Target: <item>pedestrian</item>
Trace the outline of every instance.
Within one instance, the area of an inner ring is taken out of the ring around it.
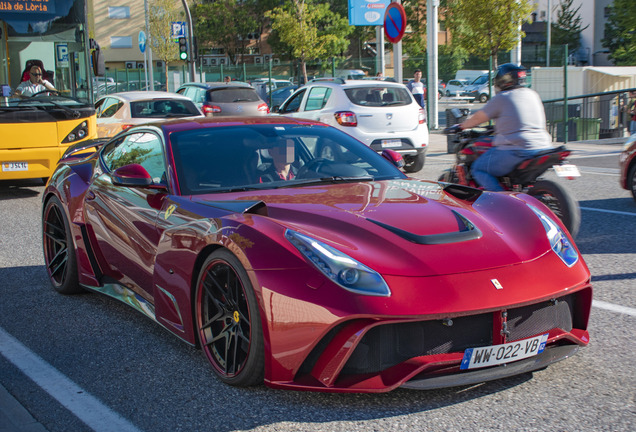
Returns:
[[[415,99],[422,108],[425,108],[425,102],[424,98],[425,92],[424,83],[421,82],[422,72],[419,68],[414,71],[414,78],[407,84],[407,88],[411,91]]]
[[[497,178],[511,172],[521,161],[532,158],[536,153],[552,148],[551,137],[546,128],[546,119],[542,101],[535,91],[524,86],[526,74],[525,68],[509,63],[500,66],[494,79],[495,88],[497,93],[482,109],[474,113],[458,126],[462,129],[472,128],[493,119],[495,120],[495,136],[493,142],[493,147],[481,156],[473,164],[471,170],[473,177],[484,189],[492,191],[499,191],[503,190]]]
[[[636,134],[636,91],[632,91],[630,94],[630,99],[628,103],[627,109],[630,116],[629,130],[630,134]]]
[[[225,76],[224,80],[224,84],[225,82],[226,84],[231,82],[231,78],[228,74],[228,76]]]

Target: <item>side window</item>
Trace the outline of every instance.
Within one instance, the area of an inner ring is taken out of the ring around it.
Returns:
[[[314,87],[310,89],[307,101],[305,108],[305,111],[309,111],[318,110],[322,109],[326,104],[328,100],[332,90],[331,88],[319,87]]]
[[[280,109],[280,113],[284,113],[299,112],[300,105],[306,90],[303,90],[298,92]]]
[[[127,135],[118,140],[111,143],[104,150],[102,157],[105,164],[110,171],[129,164],[138,164],[144,167],[152,177],[155,184],[157,184],[165,181],[165,175],[166,171],[164,154],[162,142],[158,135],[148,132]]]
[[[123,102],[122,102],[115,98],[107,97],[103,101],[98,107],[97,118],[106,118],[111,117],[123,106]]]

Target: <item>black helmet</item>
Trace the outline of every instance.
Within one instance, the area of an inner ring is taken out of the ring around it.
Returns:
[[[498,67],[496,75],[494,79],[494,85],[501,91],[517,88],[525,85],[526,75],[526,69],[522,66],[511,63],[506,63]]]

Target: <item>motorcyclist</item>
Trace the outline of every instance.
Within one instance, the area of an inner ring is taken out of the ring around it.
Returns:
[[[511,172],[521,161],[531,158],[539,152],[552,148],[551,137],[547,131],[545,113],[541,99],[535,91],[525,87],[526,71],[524,67],[509,63],[498,67],[494,82],[497,93],[482,109],[474,113],[458,126],[462,129],[472,128],[490,120],[495,119],[495,137],[493,143],[493,147],[476,160],[473,164],[471,170],[473,177],[485,190],[500,191],[504,190],[496,179]]]

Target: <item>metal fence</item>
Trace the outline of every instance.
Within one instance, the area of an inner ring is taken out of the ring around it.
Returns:
[[[630,116],[627,110],[630,100],[629,93],[636,90],[632,88],[623,90],[577,96],[567,98],[567,115],[563,99],[544,100],[544,105],[548,129],[554,140],[562,142],[624,137],[629,126]]]

